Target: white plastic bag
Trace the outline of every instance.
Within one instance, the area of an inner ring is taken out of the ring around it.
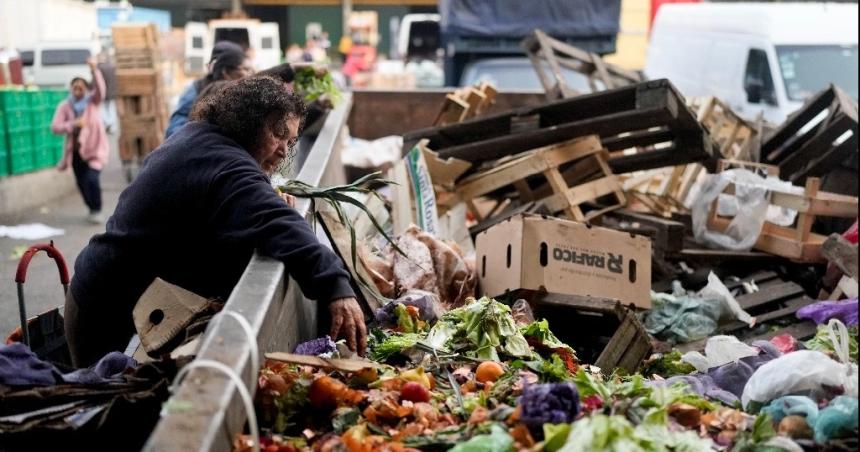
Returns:
[[[757,369],[745,386],[741,399],[744,407],[748,409],[750,402],[766,403],[782,396],[808,392],[812,392],[815,399],[815,393],[823,391],[823,386],[842,386],[846,388],[846,395],[852,395],[848,393],[849,386],[853,384],[854,397],[856,397],[856,365],[852,371],[851,367],[835,361],[822,352],[808,350],[802,350],[789,353],[768,362]]]
[[[695,351],[687,352],[682,356],[682,360],[692,365],[700,372],[705,373],[709,369],[733,362],[737,361],[741,358],[758,355],[760,350],[745,344],[733,336],[723,335],[719,335],[708,338],[705,348],[705,355]]]
[[[776,206],[770,206],[768,199],[769,191],[776,191],[790,193],[802,193],[804,189],[772,177],[765,178],[743,169],[733,169],[707,177],[692,206],[692,219],[694,236],[698,242],[725,249],[743,251],[751,249],[758,239],[765,221],[784,226],[791,225],[796,217],[796,211]],[[710,231],[707,222],[713,200],[717,200],[717,213],[723,216],[734,216],[725,232]],[[724,194],[723,190],[731,183],[735,184],[735,195]]]
[[[701,298],[721,300],[723,302],[726,314],[730,314],[735,318],[747,324],[751,327],[755,325],[755,318],[742,309],[740,305],[731,293],[718,277],[711,271],[708,277],[708,283],[698,294]]]

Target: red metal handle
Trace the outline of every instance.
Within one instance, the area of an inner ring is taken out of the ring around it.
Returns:
[[[28,266],[34,255],[40,251],[45,251],[48,256],[55,260],[58,269],[60,280],[63,285],[67,285],[71,282],[65,259],[58,249],[53,246],[53,241],[47,244],[38,244],[30,247],[23,255],[18,265],[15,279],[16,283],[22,284],[25,283]]]

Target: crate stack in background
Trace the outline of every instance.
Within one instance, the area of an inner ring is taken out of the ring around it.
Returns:
[[[50,126],[57,104],[68,96],[68,91],[60,89],[48,90],[27,89],[20,87],[4,87],[0,92],[0,176],[21,174],[54,166],[62,156],[63,136],[51,134]]]
[[[112,31],[118,90],[116,99],[121,133],[119,142],[120,156],[124,163],[139,160],[161,144],[167,121],[167,107],[165,101],[157,30],[153,24],[124,24],[112,26]]]

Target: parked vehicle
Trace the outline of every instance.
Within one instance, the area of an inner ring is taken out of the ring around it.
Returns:
[[[857,100],[858,94],[858,4],[815,3],[777,4],[751,3],[664,4],[658,12],[652,32],[645,72],[649,78],[669,78],[686,97],[712,95],[721,99],[742,116],[751,118],[762,112],[766,120],[779,124],[813,94],[833,82]]]
[[[100,47],[97,41],[82,41],[80,42],[42,42],[31,48],[24,49],[20,51],[24,68],[24,79],[25,83],[48,87],[67,87],[72,77],[82,77],[86,79],[90,79],[90,70],[87,64],[89,58],[98,54]]]
[[[216,19],[207,23],[195,22],[188,22],[185,27],[185,71],[189,74],[200,74],[204,73],[212,51],[212,46],[219,41],[232,41],[249,50],[255,68],[259,70],[267,69],[280,63],[282,54],[280,47],[279,27],[277,23],[263,23],[255,19]]]
[[[621,0],[544,0],[539,2],[516,0],[479,0],[466,2],[451,0],[439,0],[440,34],[445,54],[444,68],[446,85],[455,86],[460,80],[467,65],[473,62],[493,58],[524,57],[524,52],[520,45],[521,41],[535,29],[540,29],[557,39],[587,51],[603,55],[615,52],[620,18]]]
[[[397,54],[399,58],[406,61],[435,60],[441,47],[440,32],[440,14],[407,14],[402,19],[398,30],[397,43]]]
[[[490,82],[497,90],[512,91],[544,91],[534,67],[528,58],[493,58],[475,61],[467,65],[460,80],[459,87],[472,86],[479,82]],[[588,93],[592,90],[585,75],[567,68],[563,68],[562,73],[568,86],[580,93]],[[598,89],[603,89],[602,84],[597,80]]]

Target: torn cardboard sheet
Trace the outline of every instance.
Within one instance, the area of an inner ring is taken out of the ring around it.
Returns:
[[[39,223],[33,223],[31,224],[23,224],[12,226],[8,226],[0,225],[0,237],[6,237],[17,240],[39,240],[66,234],[64,230],[55,228]]]
[[[136,329],[140,337],[141,344],[149,355],[154,356],[169,352],[176,346],[180,345],[186,338],[186,328],[201,314],[209,307],[210,302],[205,298],[180,287],[169,283],[157,277],[145,291],[136,304],[133,311],[133,318]]]

